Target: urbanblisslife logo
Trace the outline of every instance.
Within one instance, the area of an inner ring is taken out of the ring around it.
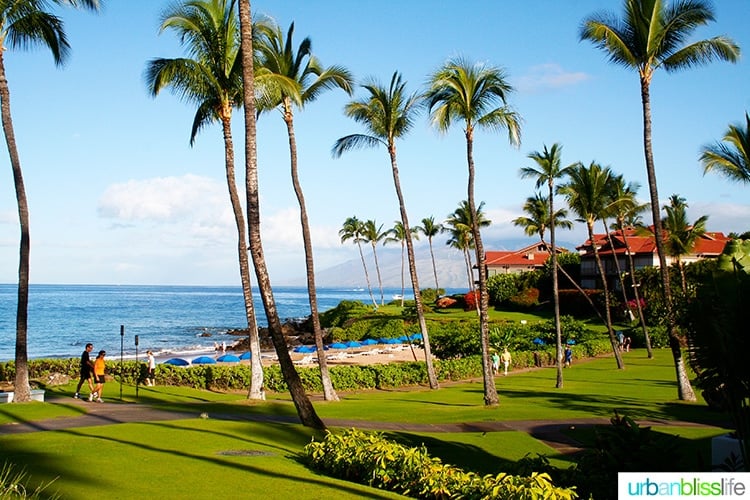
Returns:
[[[737,498],[750,497],[750,473],[721,473],[708,472],[704,473],[618,473],[618,498],[622,499],[629,498],[691,498],[707,497],[718,498]]]

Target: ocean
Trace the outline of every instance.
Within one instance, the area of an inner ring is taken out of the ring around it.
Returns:
[[[229,345],[238,339],[226,331],[247,327],[241,286],[148,286],[122,285],[49,285],[31,284],[29,294],[28,325],[28,359],[78,357],[87,342],[93,343],[95,352],[104,348],[112,358],[136,356],[135,335],[139,341],[137,351],[142,355],[150,348],[157,356],[182,355],[214,351],[214,343]],[[0,361],[14,360],[15,355],[17,284],[0,284]],[[310,312],[306,287],[274,287],[274,295],[281,320],[308,317]],[[319,312],[331,309],[343,300],[359,300],[367,304],[371,300],[367,289],[323,288],[317,290]],[[255,307],[258,324],[263,327],[267,324],[259,293],[254,289]],[[402,290],[388,287],[383,291],[386,303]],[[379,303],[380,292],[375,286],[372,292]],[[407,292],[406,299],[413,296]]]

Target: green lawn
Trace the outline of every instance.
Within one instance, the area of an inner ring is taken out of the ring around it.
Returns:
[[[295,415],[286,395],[276,395],[265,402],[248,402],[242,394],[228,394],[172,387],[139,388],[138,403],[206,415],[210,418],[112,425],[0,437],[0,460],[9,460],[27,469],[33,484],[55,480],[50,489],[69,499],[103,494],[116,499],[155,496],[162,498],[195,498],[272,496],[296,498],[395,498],[388,493],[317,475],[299,462],[299,452],[315,433],[299,425],[244,422],[222,419],[222,415],[261,414]],[[563,421],[588,417],[610,418],[614,411],[640,419],[665,421],[654,430],[679,435],[685,444],[686,467],[694,469],[707,461],[711,437],[725,433],[726,416],[711,412],[703,403],[678,402],[670,351],[657,350],[650,361],[642,350],[624,353],[626,370],[617,370],[611,357],[576,363],[564,372],[564,389],[555,389],[555,368],[533,370],[496,378],[501,406],[487,409],[482,404],[482,382],[469,382],[447,385],[436,392],[425,388],[340,394],[341,403],[314,402],[321,418],[424,423],[448,423],[481,421],[546,420]],[[528,455],[547,455],[554,466],[567,467],[572,462],[551,448],[521,431],[476,433],[388,433],[392,437],[413,445],[424,443],[433,455],[453,464],[482,473],[498,472],[504,464]],[[53,403],[0,406],[0,423],[73,415],[81,409],[69,403],[73,385],[50,389],[49,393],[67,396]],[[716,425],[712,427],[670,426],[670,419]],[[135,402],[135,388],[123,386],[123,402]],[[572,435],[584,441],[592,439],[591,430],[571,430]],[[118,401],[119,385],[108,384],[109,401]]]

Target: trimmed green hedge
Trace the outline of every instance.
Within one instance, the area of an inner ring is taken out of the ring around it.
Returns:
[[[574,488],[569,489],[556,487],[546,473],[533,473],[527,477],[515,476],[503,473],[483,476],[443,463],[437,457],[430,457],[424,445],[418,448],[409,448],[384,438],[381,433],[369,433],[354,429],[338,434],[327,432],[325,440],[308,443],[304,450],[308,463],[314,468],[326,474],[343,479],[403,494],[413,498],[431,498],[534,499],[556,499],[565,500],[577,498]]]

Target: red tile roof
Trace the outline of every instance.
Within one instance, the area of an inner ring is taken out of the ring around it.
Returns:
[[[632,254],[656,254],[656,248],[655,241],[652,235],[639,235],[634,228],[627,228],[623,231],[618,230],[610,233],[615,254],[626,254],[626,240]],[[731,239],[720,232],[707,232],[697,240],[693,255],[712,256],[718,256],[723,250],[726,243]],[[605,234],[594,234],[594,240],[599,248],[600,255],[609,255],[613,253]],[[589,238],[585,243],[576,248],[590,254],[591,242]]]

